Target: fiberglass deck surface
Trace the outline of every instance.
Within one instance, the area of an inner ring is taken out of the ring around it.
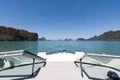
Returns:
[[[80,68],[77,68],[74,63],[70,62],[48,62],[45,67],[41,69],[40,74],[39,72],[38,77],[35,78],[39,79],[38,78],[42,80],[88,80],[87,77],[84,76],[84,78],[82,78]]]
[[[74,55],[76,54],[62,53],[57,53],[59,54],[54,54],[46,56],[47,60],[46,66],[40,70],[39,74],[37,75],[36,79],[47,80],[89,80],[86,76],[85,74],[83,78],[81,75],[81,71],[80,68],[76,67],[76,65],[74,63],[75,60],[80,59],[81,56],[82,58],[83,54],[82,52],[79,56],[79,54]]]

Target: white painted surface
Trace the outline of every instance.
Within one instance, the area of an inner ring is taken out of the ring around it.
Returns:
[[[62,62],[73,62],[81,58],[86,54],[82,52],[76,52],[76,54],[66,53],[66,52],[63,52],[63,53],[56,53],[56,54],[47,55],[45,56],[45,54],[44,54],[44,58],[46,58],[47,59],[47,62],[61,62],[62,61]],[[39,55],[41,57],[43,56],[43,53],[41,53],[41,55]],[[39,53],[40,54],[40,53]]]
[[[41,69],[40,73],[39,73],[35,79],[38,80],[38,79],[45,80],[89,80],[85,74],[84,73],[84,77],[81,76],[81,72],[80,68],[76,67],[75,63],[74,65],[74,61],[75,61],[81,58],[85,55],[83,52],[76,52],[76,54],[73,54],[64,52],[62,53],[53,54],[49,55],[46,55],[47,61],[47,63],[45,67]]]
[[[35,79],[36,80],[40,79],[41,80],[89,80],[86,76],[85,74],[83,78],[81,75],[81,71],[80,68],[77,68],[74,63],[70,62],[48,62],[44,68],[42,68],[40,72]]]

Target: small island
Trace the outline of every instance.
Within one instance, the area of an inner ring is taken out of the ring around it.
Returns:
[[[37,40],[41,41],[46,41],[48,40],[44,37],[42,37]]]
[[[1,26],[0,27],[0,41],[37,41],[38,39],[38,34],[33,32],[29,32],[25,30],[16,29],[11,27]]]
[[[84,41],[86,39],[82,38],[78,38],[77,41]]]

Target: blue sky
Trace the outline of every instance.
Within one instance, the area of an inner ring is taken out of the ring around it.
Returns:
[[[27,30],[31,32],[37,32],[39,35],[39,37],[45,37],[48,39],[59,39],[70,38],[75,39],[81,37],[85,38],[89,38],[95,35],[99,35],[104,32],[111,30],[120,30],[120,0],[0,0],[0,12],[1,10],[0,17],[0,25],[4,26],[15,27],[13,28],[23,29]]]

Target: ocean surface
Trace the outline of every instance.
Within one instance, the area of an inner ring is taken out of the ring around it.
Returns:
[[[57,52],[62,52],[63,50],[67,50],[67,52],[70,52],[75,53],[75,51],[83,51],[87,53],[92,53],[103,54],[103,53],[105,54],[120,55],[120,41],[0,41],[0,49],[1,53],[3,51],[20,50],[26,50],[31,52],[35,54],[37,54],[39,52],[47,52],[47,54],[51,54]]]

